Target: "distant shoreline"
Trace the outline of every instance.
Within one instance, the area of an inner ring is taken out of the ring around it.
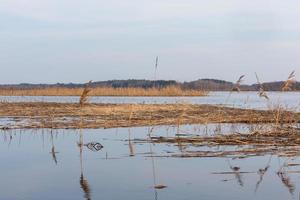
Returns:
[[[235,83],[227,81],[215,79],[201,79],[193,81],[185,82],[180,82],[173,80],[156,80],[130,79],[128,80],[117,80],[99,81],[93,82],[89,85],[93,88],[99,88],[103,87],[116,89],[119,88],[134,88],[143,89],[160,88],[175,87],[180,88],[183,90],[190,90],[213,91],[231,91],[235,84]],[[67,83],[45,84],[38,84],[23,83],[19,84],[0,84],[0,89],[23,89],[21,90],[30,89],[36,89],[59,88],[67,88],[71,89],[82,88],[85,86],[85,83]],[[261,83],[262,88],[266,91],[281,91],[284,81],[275,81],[273,82],[269,82]],[[241,91],[259,91],[260,85],[258,84],[241,84],[239,86]],[[296,91],[300,91],[300,82],[294,82],[291,86],[291,90]]]

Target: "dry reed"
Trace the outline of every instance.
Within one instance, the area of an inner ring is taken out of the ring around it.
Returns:
[[[79,104],[65,103],[0,103],[0,116],[5,117],[10,117],[17,122],[15,125],[8,128],[79,128],[80,123],[80,118],[82,118],[82,128],[101,128],[124,127],[162,125],[200,124],[213,123],[278,123],[278,125],[284,123],[300,123],[300,113],[296,113],[288,112],[283,110],[278,114],[277,109],[268,111],[249,110],[208,105],[176,104],[156,104],[152,105],[144,104],[87,104],[82,108]],[[25,124],[17,120],[31,118]],[[50,115],[53,120],[48,121]]]
[[[256,72],[255,74],[257,81],[258,86],[259,84],[259,89],[258,93],[259,97],[265,98],[265,99],[269,100],[269,98],[267,94],[264,90],[263,86],[260,81]]]
[[[292,85],[295,81],[295,71],[292,71],[289,76],[287,80],[283,83],[282,90],[283,91],[288,91],[292,90],[291,87]]]
[[[240,76],[239,78],[232,89],[232,91],[235,91],[240,92],[240,86],[243,81],[243,78],[246,76],[244,75]]]
[[[87,98],[88,94],[92,91],[91,90],[89,87],[92,82],[93,81],[89,81],[85,86],[85,87],[80,97],[80,101],[79,102],[80,106],[82,106],[87,102]]]
[[[200,90],[184,89],[177,86],[167,86],[169,87],[157,88],[147,88],[149,89],[141,88],[136,88],[130,87],[124,88],[102,87],[92,87],[93,90],[89,92],[89,96],[204,96],[208,95],[208,92]],[[84,88],[78,88],[56,87],[50,87],[46,88],[19,89],[15,88],[0,88],[0,96],[81,96]]]

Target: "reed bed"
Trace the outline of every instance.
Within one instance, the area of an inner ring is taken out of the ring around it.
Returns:
[[[300,113],[296,113],[285,111],[281,111],[278,115],[277,110],[265,111],[231,108],[219,106],[207,105],[179,104],[90,104],[83,105],[72,103],[6,103],[4,102],[0,104],[0,117],[8,117],[17,122],[16,126],[5,127],[8,128],[79,128],[79,124],[84,128],[103,128],[126,127],[141,126],[164,125],[198,124],[217,123],[274,123],[279,125],[283,123],[300,123]],[[24,118],[26,123],[21,122],[17,123]],[[82,120],[82,124],[78,122]]]
[[[208,95],[208,91],[197,90],[185,89],[175,86],[167,86],[169,87],[155,88],[147,88],[149,89],[141,88],[136,88],[130,87],[124,88],[102,87],[92,87],[90,93],[89,91],[89,96],[204,96]],[[47,88],[31,88],[27,89],[13,88],[0,88],[0,96],[81,96],[82,92],[85,88],[78,88],[56,87],[49,87]]]

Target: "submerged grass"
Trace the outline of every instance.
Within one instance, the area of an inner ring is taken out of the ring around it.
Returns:
[[[185,150],[178,153],[173,153],[157,155],[161,157],[182,157],[186,158],[195,157],[229,157],[242,158],[254,156],[262,156],[267,154],[288,157],[300,156],[300,140],[299,136],[300,132],[300,128],[287,126],[283,126],[282,128],[275,128],[268,131],[261,130],[248,133],[243,133],[220,134],[208,136],[204,135],[185,136],[177,137],[178,136],[171,137],[153,136],[149,139],[136,139],[135,142],[138,143],[150,142],[155,144],[160,143],[168,144],[168,145],[172,144],[180,149],[180,146],[185,146]],[[195,148],[189,148],[187,147],[197,147]],[[210,147],[208,149],[204,147]],[[230,147],[227,150],[226,147]]]

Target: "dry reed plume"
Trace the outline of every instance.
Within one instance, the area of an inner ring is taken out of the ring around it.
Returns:
[[[269,98],[267,94],[264,90],[263,86],[258,77],[257,73],[255,73],[255,74],[257,81],[258,86],[259,84],[259,89],[258,93],[259,97],[265,98],[265,99],[269,100]]]
[[[243,81],[243,78],[246,76],[244,75],[240,76],[239,78],[232,89],[232,91],[235,91],[240,92],[240,86]]]
[[[83,106],[87,101],[88,92],[89,94],[91,90],[89,87],[92,82],[93,81],[89,81],[85,86],[85,87],[80,97],[80,101],[79,102],[80,106]]]
[[[291,87],[292,85],[295,81],[295,71],[292,71],[289,76],[287,80],[283,83],[282,90],[283,91],[288,91],[292,90]]]

